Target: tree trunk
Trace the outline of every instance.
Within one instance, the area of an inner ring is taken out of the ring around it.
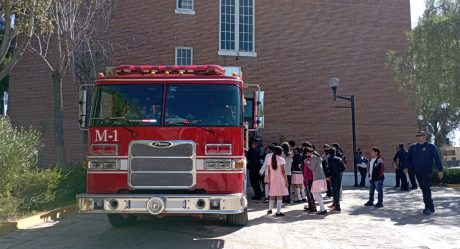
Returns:
[[[434,144],[439,148],[440,148],[445,144],[444,141],[445,143],[445,138],[442,134],[438,132],[438,133],[434,135]]]
[[[56,155],[57,162],[60,167],[65,167],[66,163],[65,147],[64,138],[64,119],[63,96],[63,81],[62,76],[59,72],[55,71],[52,75],[53,83],[54,108],[54,139],[55,143]]]

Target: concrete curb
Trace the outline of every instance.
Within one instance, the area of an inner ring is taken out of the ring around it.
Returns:
[[[76,204],[71,205],[45,212],[39,213],[35,215],[21,219],[16,221],[4,223],[0,223],[0,234],[4,234],[13,231],[17,230],[26,229],[43,223],[50,222],[57,219],[76,213]]]

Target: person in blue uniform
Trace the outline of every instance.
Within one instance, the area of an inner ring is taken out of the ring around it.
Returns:
[[[430,215],[435,212],[434,206],[431,193],[432,176],[433,170],[433,165],[438,169],[437,177],[441,180],[443,177],[443,168],[439,153],[437,147],[426,140],[426,133],[420,130],[416,135],[417,143],[411,145],[408,151],[408,154],[406,162],[406,167],[403,173],[407,173],[409,169],[413,169],[421,190],[423,194],[423,199],[425,206],[423,213],[426,215]]]
[[[261,177],[260,178],[259,172],[261,167],[260,158],[260,154],[258,148],[258,144],[255,140],[250,142],[251,148],[246,152],[247,166],[249,173],[249,175],[250,183],[254,191],[254,197],[250,198],[253,200],[260,200],[262,196],[262,192],[261,187],[259,181]]]
[[[405,161],[407,157],[407,152],[404,148],[404,144],[399,144],[397,153],[396,154],[393,159],[394,162],[396,167],[396,174],[399,174],[400,178],[400,190],[403,191],[409,191],[408,180],[405,173],[404,174]],[[396,186],[398,186],[398,183],[396,183]]]

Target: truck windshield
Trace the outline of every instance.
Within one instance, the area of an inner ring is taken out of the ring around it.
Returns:
[[[221,85],[189,84],[183,84],[181,85],[167,85],[165,119],[164,126],[178,126],[182,125],[193,126],[241,126],[241,95],[239,87],[235,85]]]
[[[164,116],[164,126],[240,126],[242,121],[241,112],[241,95],[239,87],[235,85],[187,84],[173,85],[166,84],[166,106],[164,115],[162,114],[163,106],[164,84],[119,84],[115,85],[98,85],[95,89],[92,115],[91,122],[91,126],[160,126]]]
[[[91,126],[137,126],[142,125],[153,126],[157,126],[161,125],[162,111],[164,88],[163,84],[154,85],[138,84],[131,84],[129,85],[100,85],[95,88],[95,93]]]

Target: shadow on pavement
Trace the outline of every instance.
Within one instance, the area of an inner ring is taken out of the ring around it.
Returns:
[[[368,195],[367,191],[363,197],[362,205],[356,204],[358,205],[352,206],[352,210],[348,215],[370,215],[379,218],[384,218],[389,219],[394,222],[394,225],[424,224],[428,224],[428,223],[440,226],[457,226],[460,221],[460,203],[458,194],[453,189],[451,194],[446,193],[445,189],[439,188],[432,188],[432,195],[436,212],[429,217],[421,213],[424,207],[421,190],[417,190],[408,192],[403,192],[385,187],[384,194],[384,207],[379,209],[371,207],[365,207],[363,204],[367,201]]]
[[[224,220],[216,217],[210,217],[201,219],[190,217],[174,217],[154,218],[150,216],[140,217],[136,225],[125,228],[112,228],[105,215],[88,215],[78,214],[61,219],[54,223],[47,223],[40,227],[16,232],[0,236],[0,248],[26,248],[109,248],[113,249],[122,248],[169,248],[224,248],[229,235],[237,232],[243,228],[227,226]],[[460,205],[459,198],[460,190],[437,188],[433,188],[433,195],[436,209],[436,213],[431,216],[425,216],[420,212],[423,206],[421,191],[417,190],[406,193],[386,188],[384,194],[384,207],[380,209],[366,207],[362,205],[367,201],[368,195],[367,190],[346,188],[343,193],[342,214],[329,213],[323,216],[303,211],[305,203],[292,205],[282,208],[286,215],[284,218],[266,214],[268,204],[261,201],[249,201],[249,229],[243,231],[262,232],[270,227],[263,225],[305,222],[318,225],[317,220],[327,228],[344,222],[348,219],[358,219],[364,225],[371,221],[391,220],[395,226],[426,224],[441,226],[457,226],[460,222]],[[233,243],[247,243],[251,240],[240,240],[237,234],[233,239]],[[331,203],[332,199],[328,199],[324,201],[326,205]],[[358,218],[353,216],[363,216]]]

